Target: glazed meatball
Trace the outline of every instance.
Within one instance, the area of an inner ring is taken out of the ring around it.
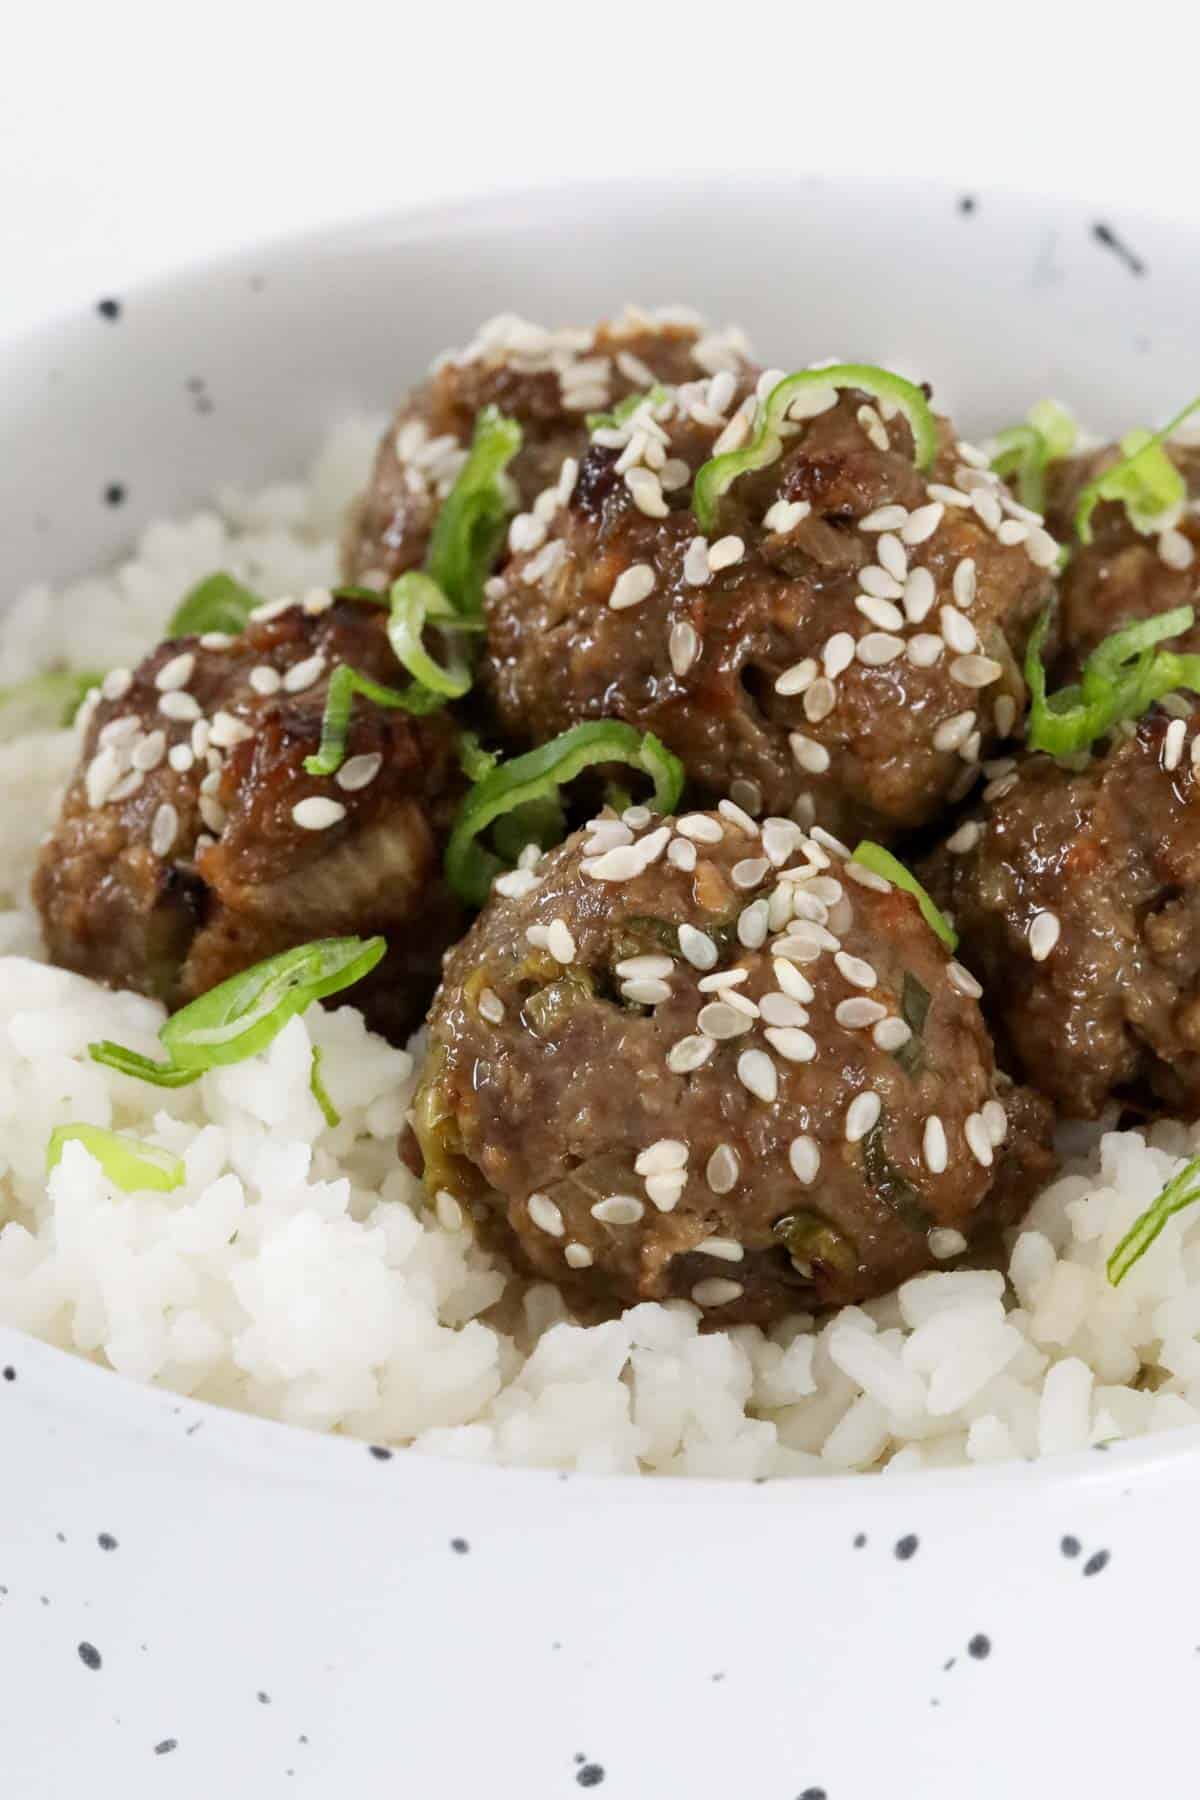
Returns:
[[[1200,791],[1194,754],[1200,754],[1199,716],[1176,720],[1156,711],[1077,770],[1037,754],[997,768],[981,813],[958,828],[924,871],[930,886],[956,918],[962,958],[985,983],[985,1005],[1003,1060],[1068,1115],[1094,1119],[1113,1098],[1176,1116],[1200,1115]]]
[[[702,537],[692,510],[692,481],[702,462],[749,437],[756,398],[780,377],[726,374],[684,386],[614,428],[599,428],[552,517],[514,521],[511,541],[521,548],[489,585],[487,679],[501,729],[515,742],[543,740],[582,719],[614,715],[657,734],[682,760],[699,797],[724,796],[848,835],[888,839],[930,821],[971,782],[980,755],[1011,732],[1026,699],[1019,664],[1029,630],[1049,594],[1056,547],[943,420],[940,452],[928,478],[916,469],[910,425],[901,413],[886,421],[864,393],[811,390],[776,462],[736,479],[722,500],[717,528]]]
[[[49,952],[55,962],[109,983],[147,993],[175,1007],[268,955],[325,935],[384,933],[390,953],[354,997],[378,1028],[397,1038],[419,1019],[437,981],[441,953],[463,923],[440,881],[441,845],[462,786],[455,727],[444,713],[421,718],[356,700],[344,763],[335,777],[310,776],[302,764],[319,746],[329,675],[342,662],[396,687],[408,682],[389,649],[382,609],[323,596],[261,607],[242,637],[186,638],[163,644],[134,671],[111,674],[86,727],[81,764],[40,858],[33,887]]]
[[[598,412],[659,382],[677,384],[720,369],[745,367],[744,340],[738,331],[705,332],[696,316],[679,309],[654,314],[630,307],[621,318],[591,330],[570,328],[554,331],[505,314],[487,323],[471,345],[436,364],[428,380],[404,401],[380,443],[371,483],[349,520],[343,558],[349,580],[382,584],[423,562],[439,507],[461,469],[479,411],[491,404],[520,423],[524,442],[508,470],[520,508],[532,508],[538,495],[558,481],[566,458],[579,458],[587,445],[586,413]]]
[[[873,1296],[1017,1216],[1049,1169],[1047,1107],[998,1077],[972,977],[948,956],[909,895],[852,863],[827,835],[808,837],[790,820],[756,822],[728,802],[722,810],[660,820],[639,809],[604,817],[502,885],[451,958],[431,1014],[429,1058],[414,1113],[429,1189],[455,1193],[522,1267],[560,1284],[582,1305],[611,1310],[643,1300],[690,1296],[713,1322],[766,1321],[796,1309]]]
[[[1093,543],[1084,546],[1075,539],[1075,513],[1081,490],[1122,455],[1115,445],[1050,466],[1047,527],[1073,550],[1061,579],[1058,623],[1062,653],[1056,674],[1061,681],[1073,679],[1085,655],[1120,625],[1184,605],[1200,606],[1200,521],[1191,507],[1200,500],[1200,448],[1171,444],[1163,446],[1187,482],[1189,499],[1183,514],[1152,535],[1138,532],[1121,502],[1102,501],[1092,514]],[[1199,624],[1185,636],[1168,641],[1171,648],[1200,651]]]

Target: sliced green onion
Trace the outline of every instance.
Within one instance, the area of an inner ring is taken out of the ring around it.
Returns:
[[[894,1058],[908,1076],[915,1080],[924,1069],[926,1058],[924,1038],[924,1029],[931,1002],[931,995],[922,982],[907,970],[903,978],[900,1015],[912,1034],[893,1054]]]
[[[404,710],[415,715],[423,715],[442,707],[442,696],[416,683],[402,691],[375,681],[347,664],[341,664],[334,671],[329,680],[319,748],[317,752],[304,759],[304,767],[309,774],[324,776],[336,773],[345,759],[353,699],[357,693],[384,708]]]
[[[949,950],[954,951],[958,943],[957,935],[925,889],[907,867],[888,851],[876,843],[864,839],[855,849],[852,860],[891,882],[914,897],[926,922]]]
[[[87,1124],[70,1124],[55,1128],[49,1140],[46,1163],[48,1174],[61,1160],[66,1142],[79,1142],[117,1188],[128,1193],[146,1190],[170,1191],[180,1186],[185,1178],[185,1165],[180,1157],[156,1146]]]
[[[470,904],[483,905],[495,876],[504,867],[499,858],[478,843],[479,836],[497,819],[531,803],[552,797],[589,765],[623,763],[648,775],[654,784],[653,805],[658,812],[672,813],[683,789],[683,766],[651,733],[642,734],[623,722],[604,720],[578,725],[538,748],[497,766],[471,789],[461,806],[446,852],[446,873],[453,889]]]
[[[992,469],[1004,479],[1014,481],[1018,497],[1024,505],[1041,514],[1046,508],[1046,471],[1051,462],[1065,459],[1073,452],[1079,430],[1072,416],[1055,401],[1047,399],[1037,403],[1027,415],[1027,422],[999,433],[996,438]]]
[[[521,426],[490,405],[479,412],[468,457],[440,510],[432,534],[427,562],[428,572],[458,613],[469,617],[482,611],[484,583],[502,542],[510,510],[500,477],[522,445]]]
[[[292,1017],[305,1010],[309,1004],[347,988],[369,974],[386,952],[386,940],[379,936],[366,939],[352,937],[317,940],[269,958],[232,977],[172,1015],[158,1033],[170,1060],[162,1065],[107,1040],[89,1045],[92,1060],[163,1087],[184,1086],[210,1068],[238,1063],[265,1050]]]
[[[58,729],[70,726],[88,693],[102,683],[103,675],[97,672],[64,670],[46,673],[0,690],[0,722],[5,738],[50,725]]]
[[[937,423],[923,391],[910,381],[873,365],[839,364],[827,368],[803,370],[782,378],[759,405],[753,437],[743,448],[711,458],[698,470],[693,491],[693,510],[699,524],[707,533],[715,526],[718,504],[738,476],[767,467],[782,454],[784,428],[789,407],[800,392],[815,387],[858,390],[894,404],[904,415],[912,432],[917,467],[924,471],[932,465],[938,449]]]
[[[423,646],[422,635],[426,622],[453,622],[456,615],[444,592],[429,575],[411,570],[399,578],[392,586],[388,637],[396,658],[425,689],[440,697],[460,699],[469,689],[472,681],[471,669],[452,630],[445,631],[451,653],[448,666],[442,667]]]
[[[315,1044],[312,1049],[310,1080],[310,1089],[321,1111],[327,1125],[331,1129],[340,1124],[341,1116],[333,1104],[320,1072],[324,1052]]]
[[[1200,1156],[1189,1161],[1179,1173],[1165,1185],[1153,1202],[1139,1217],[1114,1249],[1107,1262],[1108,1279],[1113,1286],[1117,1286],[1157,1239],[1171,1217],[1200,1200]]]
[[[500,759],[498,753],[482,748],[478,734],[464,730],[460,735],[457,748],[460,765],[468,780],[474,783],[480,781],[495,768]]]
[[[1042,654],[1052,615],[1052,606],[1045,610],[1030,637],[1026,655],[1025,676],[1031,699],[1026,735],[1029,747],[1061,758],[1083,751],[1123,720],[1139,718],[1161,696],[1180,689],[1200,693],[1200,655],[1154,649],[1157,644],[1188,631],[1194,623],[1194,609],[1185,605],[1117,629],[1091,652],[1084,664],[1079,681],[1048,696]]]
[[[1122,501],[1133,528],[1148,533],[1157,529],[1159,521],[1175,512],[1187,498],[1186,481],[1163,448],[1164,441],[1200,406],[1198,395],[1158,432],[1151,434],[1141,429],[1127,434],[1121,441],[1122,459],[1082,489],[1076,504],[1075,531],[1085,546],[1093,540],[1091,521],[1096,506],[1103,501]]]
[[[620,429],[647,400],[652,408],[663,404],[670,396],[671,390],[662,384],[657,384],[647,391],[631,393],[607,412],[590,413],[585,416],[586,427],[590,435],[601,429]]]
[[[199,583],[184,597],[169,621],[164,635],[167,639],[216,632],[237,636],[244,632],[251,613],[261,602],[261,597],[253,593],[226,572],[216,572]]]

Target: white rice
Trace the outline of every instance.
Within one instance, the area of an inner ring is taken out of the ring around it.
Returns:
[[[745,1477],[942,1466],[1053,1454],[1200,1420],[1200,1207],[1177,1217],[1117,1291],[1106,1282],[1105,1259],[1131,1222],[1200,1143],[1198,1129],[1162,1123],[1146,1134],[1074,1130],[1066,1173],[1041,1196],[1012,1246],[1008,1272],[934,1272],[907,1283],[893,1296],[820,1322],[801,1315],[765,1333],[749,1326],[700,1336],[694,1306],[642,1304],[611,1324],[575,1326],[552,1287],[525,1283],[424,1206],[420,1187],[394,1154],[415,1082],[414,1058],[369,1034],[352,1006],[295,1019],[262,1057],[172,1093],[129,1080],[89,1061],[86,1043],[106,1035],[153,1055],[161,1010],[44,965],[27,893],[32,861],[76,752],[72,732],[44,732],[0,745],[0,791],[21,795],[0,817],[0,1220],[0,1320],[144,1381],[262,1415],[459,1459],[609,1472]],[[339,514],[364,477],[377,422],[354,419],[335,433],[306,484],[222,497],[215,510],[149,528],[131,560],[111,575],[22,595],[0,625],[0,683],[64,662],[101,667],[138,660],[187,586],[223,566],[266,595],[305,590],[332,578]],[[119,1193],[77,1143],[46,1180],[45,1145],[55,1125],[82,1121],[130,1132],[183,1156],[187,1182],[172,1193]],[[313,1043],[341,1123],[328,1128],[308,1086]]]

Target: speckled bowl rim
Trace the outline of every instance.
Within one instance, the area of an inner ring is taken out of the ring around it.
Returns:
[[[116,1442],[131,1435],[166,1447],[203,1432],[193,1452],[199,1479],[208,1460],[284,1485],[379,1492],[380,1470],[420,1492],[465,1484],[479,1495],[589,1510],[601,1505],[744,1507],[805,1504],[863,1517],[884,1505],[959,1506],[988,1491],[1011,1507],[1085,1497],[1110,1498],[1136,1480],[1142,1492],[1200,1476],[1200,1424],[1061,1456],[945,1469],[764,1479],[596,1475],[464,1461],[372,1445],[367,1440],[282,1422],[197,1400],[134,1379],[11,1327],[0,1324],[0,1370],[32,1386],[66,1416],[84,1414],[90,1431],[101,1421]],[[638,207],[684,195],[795,194],[800,187],[953,203],[961,197],[1053,221],[1086,215],[1095,234],[1107,230],[1105,208],[1043,191],[777,169],[732,172],[717,169],[672,177],[602,179],[532,185],[437,201],[272,236],[225,254],[190,261],[124,286],[121,299],[148,309],[170,300],[173,291],[217,282],[232,287],[259,269],[378,242],[403,243],[476,229],[499,209],[559,209],[636,199]],[[47,319],[0,339],[0,356],[42,360],[79,321],[79,309],[62,307]],[[1180,210],[1137,207],[1136,228],[1197,237],[1195,222]],[[1104,248],[1126,256],[1123,243]]]

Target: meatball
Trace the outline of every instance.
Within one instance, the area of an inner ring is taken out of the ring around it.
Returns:
[[[1050,1169],[1047,1107],[997,1075],[973,980],[942,948],[911,896],[854,864],[826,833],[818,841],[784,818],[757,823],[727,801],[721,810],[661,821],[640,808],[601,817],[528,870],[507,878],[451,957],[430,1018],[430,1051],[414,1114],[429,1189],[454,1192],[521,1266],[559,1283],[582,1307],[605,1308],[690,1296],[713,1322],[766,1321],[792,1310],[870,1297],[1016,1217]]]
[[[924,878],[957,920],[961,955],[985,984],[985,1005],[1002,1058],[1068,1115],[1094,1119],[1114,1096],[1137,1106],[1190,1117],[1200,1114],[1200,786],[1193,752],[1200,756],[1200,715],[1175,720],[1155,711],[1079,769],[1062,766],[1043,754],[997,766],[981,814],[961,825],[929,862]]]
[[[40,858],[33,887],[50,955],[59,964],[177,1006],[266,956],[320,936],[379,932],[389,936],[389,954],[355,996],[377,1028],[396,1038],[419,1019],[437,981],[442,951],[463,924],[440,879],[440,849],[462,786],[455,726],[444,713],[421,718],[356,699],[344,763],[335,777],[313,777],[302,764],[317,750],[330,673],[343,662],[386,684],[408,683],[388,645],[383,609],[319,595],[302,605],[284,602],[261,607],[242,637],[185,638],[161,645],[135,671],[110,674],[85,730],[81,764]]]
[[[1047,524],[1056,537],[1072,546],[1072,555],[1060,581],[1059,631],[1063,655],[1057,671],[1060,680],[1072,680],[1085,656],[1115,628],[1185,604],[1200,608],[1200,522],[1190,505],[1200,501],[1200,448],[1171,444],[1163,446],[1187,482],[1189,501],[1183,516],[1152,535],[1138,532],[1121,502],[1101,501],[1092,515],[1093,542],[1086,546],[1075,541],[1074,518],[1080,491],[1120,457],[1119,447],[1112,446],[1050,466]],[[1200,624],[1183,637],[1168,641],[1173,649],[1200,650]]]
[[[690,382],[613,429],[599,428],[552,517],[514,521],[511,540],[521,548],[489,585],[487,680],[502,731],[518,743],[546,738],[582,719],[615,715],[657,734],[684,762],[699,797],[724,796],[839,833],[887,839],[929,822],[970,783],[981,754],[1011,731],[1026,698],[1019,665],[1030,628],[1049,595],[1056,547],[943,420],[939,455],[927,479],[915,466],[910,425],[901,413],[886,421],[864,393],[814,389],[775,462],[732,483],[710,541],[700,534],[692,509],[692,481],[701,463],[749,437],[756,400],[779,376],[723,373],[706,383]]]
[[[600,411],[659,382],[676,384],[725,367],[744,368],[744,340],[739,332],[705,333],[695,316],[678,309],[651,314],[630,307],[620,319],[591,329],[551,330],[505,314],[487,323],[470,347],[437,363],[428,380],[406,399],[381,441],[370,485],[349,520],[343,558],[348,579],[383,584],[423,561],[437,512],[463,464],[478,412],[492,404],[521,424],[524,443],[508,469],[521,508],[532,508],[537,496],[558,481],[565,459],[580,457],[587,445],[586,413]]]

